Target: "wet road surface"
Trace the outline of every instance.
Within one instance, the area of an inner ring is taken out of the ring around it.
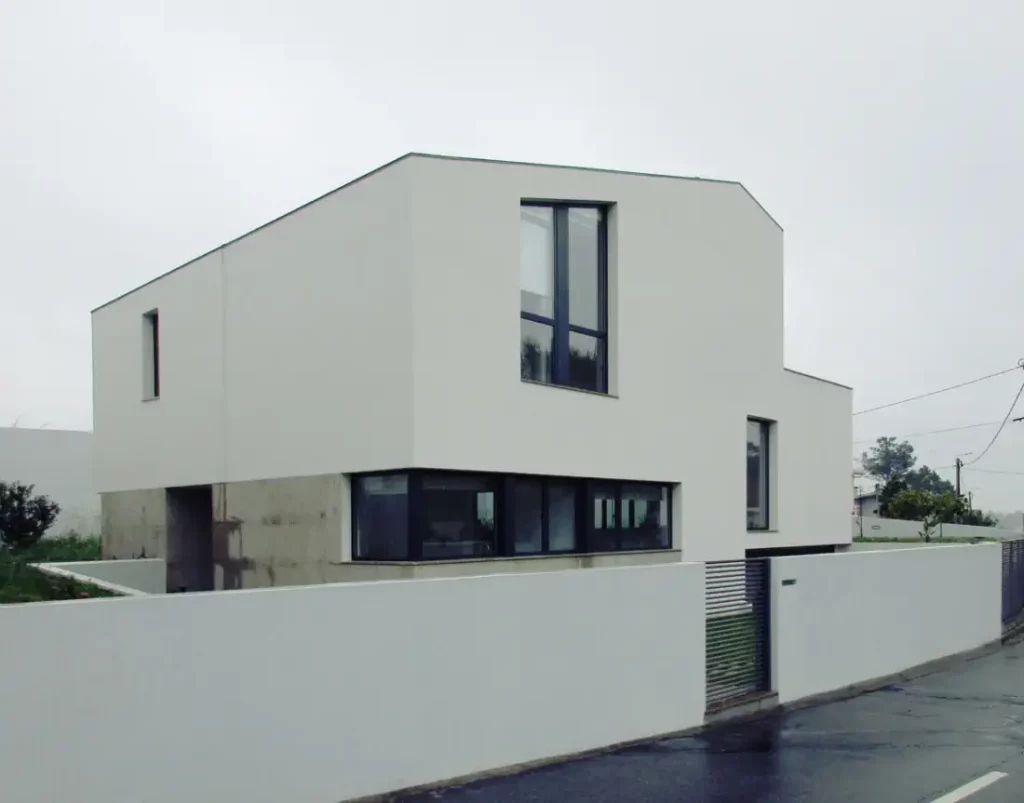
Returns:
[[[539,803],[636,801],[640,803],[788,803],[795,800],[834,803],[950,803],[961,798],[969,803],[1024,803],[1024,644],[1018,643],[945,672],[847,700],[778,715],[737,726],[724,726],[697,736],[671,739],[445,790],[404,797],[403,801],[446,801],[450,803]],[[967,797],[956,798],[958,789],[993,772],[1006,775]]]

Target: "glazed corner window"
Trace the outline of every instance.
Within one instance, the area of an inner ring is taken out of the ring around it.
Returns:
[[[746,452],[747,468],[747,530],[767,530],[769,526],[769,440],[771,423],[760,419],[748,419]]]
[[[544,476],[497,474],[474,474],[415,469],[376,475],[352,476],[352,560],[426,561],[664,549],[671,548],[671,488],[668,484]]]
[[[607,206],[599,205],[523,202],[521,206],[520,240],[521,338],[521,378],[526,380],[607,393]]]
[[[159,311],[155,309],[142,315],[143,367],[143,400],[149,400],[158,399],[160,395],[160,359],[159,336]]]

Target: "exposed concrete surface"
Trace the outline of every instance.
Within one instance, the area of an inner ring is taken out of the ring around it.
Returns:
[[[933,800],[995,769],[1008,776],[970,798],[970,803],[1002,803],[1024,799],[1024,645],[1019,642],[961,663],[948,671],[903,683],[892,683],[875,692],[840,701],[778,713],[754,720],[709,729],[695,735],[666,739],[613,752],[443,790],[401,797],[411,802],[432,800],[551,803],[574,800],[602,803],[622,801],[713,803],[733,802],[786,803],[793,801],[832,803],[915,803]]]
[[[213,555],[215,589],[231,589],[335,582],[332,565],[341,561],[343,532],[342,511],[342,475],[334,474],[213,485]]]
[[[107,559],[148,558],[167,558],[167,516],[166,493],[164,489],[150,489],[146,490],[105,493],[101,495],[102,521],[102,558]]]

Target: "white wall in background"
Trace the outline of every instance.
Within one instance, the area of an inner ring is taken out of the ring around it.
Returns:
[[[35,486],[35,492],[47,495],[61,506],[61,513],[47,535],[62,535],[73,529],[83,535],[100,534],[100,500],[93,482],[93,433],[86,431],[78,431],[6,427],[0,429],[0,480],[9,482],[18,481]]]
[[[704,716],[704,567],[697,564],[339,585],[9,606],[0,617],[0,643],[18,659],[0,663],[0,770],[5,798],[20,803],[52,803],[73,793],[76,803],[174,803],[197,799],[230,803],[328,803],[697,726]]]
[[[866,538],[919,538],[923,527],[923,522],[917,521],[867,517],[859,520],[855,515],[852,520],[852,528],[853,538],[862,535]],[[957,524],[940,524],[934,528],[933,538],[997,538],[1010,540],[1024,538],[1024,532],[1018,530]]]
[[[1001,637],[1001,544],[982,544],[935,548],[905,549],[772,559],[772,647],[773,678],[780,704],[892,674],[926,662],[982,646]]]

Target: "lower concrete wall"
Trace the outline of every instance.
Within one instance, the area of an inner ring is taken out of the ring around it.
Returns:
[[[105,493],[101,495],[102,527],[102,557],[106,559],[153,558],[167,558],[167,517],[166,494],[164,489]]]
[[[983,544],[932,548],[905,549],[772,559],[772,637],[771,650],[774,682],[780,702],[784,703],[878,678],[992,642],[1001,637],[1001,544]]]
[[[73,573],[77,578],[96,581],[149,594],[165,594],[167,587],[167,566],[163,559],[130,560],[63,562],[40,564],[41,569],[55,569]]]
[[[254,588],[331,582],[332,567],[342,560],[342,542],[348,528],[343,526],[342,475],[334,474],[213,485],[214,587],[218,589]]]
[[[221,594],[174,595],[13,606],[0,617],[0,643],[19,659],[0,663],[0,769],[5,801],[51,803],[73,794],[76,803],[177,803],[188,800],[258,803],[330,803],[698,726],[704,715],[704,567],[680,563],[664,566],[400,582],[354,583]]]

